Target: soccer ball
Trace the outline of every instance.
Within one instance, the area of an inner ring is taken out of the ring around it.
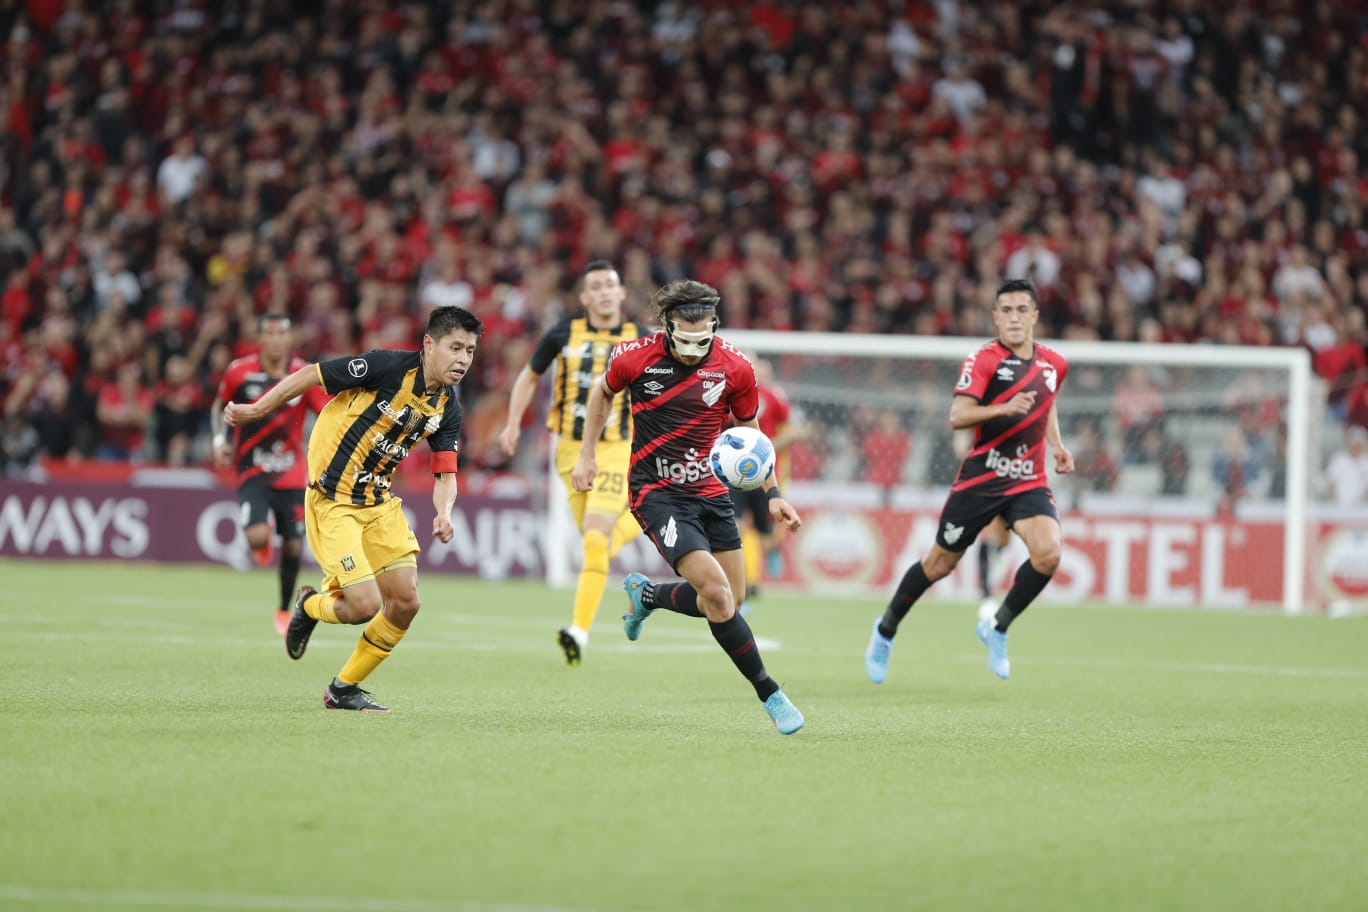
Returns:
[[[775,464],[775,451],[772,443],[765,434],[751,427],[737,426],[726,430],[716,439],[711,450],[709,461],[714,475],[725,484],[741,490],[755,490],[773,475]]]

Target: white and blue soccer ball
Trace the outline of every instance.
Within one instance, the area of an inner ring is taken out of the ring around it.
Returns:
[[[775,466],[775,449],[768,437],[758,430],[747,426],[736,426],[723,431],[714,442],[709,459],[713,474],[726,485],[741,490],[755,490],[765,483],[773,474]]]

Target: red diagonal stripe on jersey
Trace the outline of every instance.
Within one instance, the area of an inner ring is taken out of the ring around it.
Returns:
[[[1048,407],[1033,415],[1029,415],[996,437],[977,446],[968,453],[966,458],[970,458],[984,454],[1015,434],[1034,423],[1048,417]]]
[[[1002,492],[999,496],[1006,497],[1011,496],[1029,490],[1037,488],[1044,487],[1046,480],[1044,476],[1044,472],[1042,469],[1042,476],[1012,487]]]
[[[636,493],[633,498],[631,504],[631,509],[635,512],[640,506],[648,494],[660,488],[671,485],[670,479],[661,479],[647,484]]]
[[[237,449],[237,455],[241,456],[250,450],[267,435],[281,425],[287,423],[292,417],[288,410],[280,410],[268,422],[259,429],[248,439],[240,443]]]
[[[673,399],[685,391],[694,387],[701,381],[697,374],[688,377],[658,396],[651,399],[633,403],[632,410],[633,414],[653,409]]]
[[[992,480],[996,480],[1000,477],[993,471],[990,470],[969,480],[955,483],[952,487],[952,491],[959,492],[973,488]]]
[[[708,417],[708,413],[704,411],[677,428],[667,434],[662,435],[647,443],[633,453],[632,458],[633,464],[645,458],[666,443],[673,441],[687,434]],[[704,448],[710,448],[710,442]]]

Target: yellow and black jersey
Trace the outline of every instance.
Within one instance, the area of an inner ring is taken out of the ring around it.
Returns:
[[[456,472],[461,410],[454,387],[443,386],[433,393],[426,393],[419,352],[376,350],[360,355],[323,361],[316,365],[323,388],[334,397],[318,416],[306,448],[310,485],[332,500],[372,506],[387,500],[395,467],[421,439],[428,439],[433,474]]]
[[[587,314],[582,311],[562,319],[542,337],[529,362],[529,369],[541,376],[553,362],[557,363],[552,406],[548,418],[548,428],[565,439],[581,440],[588,399],[596,377],[605,371],[610,350],[619,342],[640,338],[641,330],[635,322],[627,320],[611,328],[597,329],[590,325]],[[630,396],[624,391],[615,397],[600,441],[629,441],[633,435]]]

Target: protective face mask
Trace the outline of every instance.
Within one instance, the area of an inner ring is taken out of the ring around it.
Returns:
[[[671,335],[671,340],[677,353],[685,357],[702,357],[709,352],[716,330],[710,330],[695,332],[683,332],[675,330]]]

